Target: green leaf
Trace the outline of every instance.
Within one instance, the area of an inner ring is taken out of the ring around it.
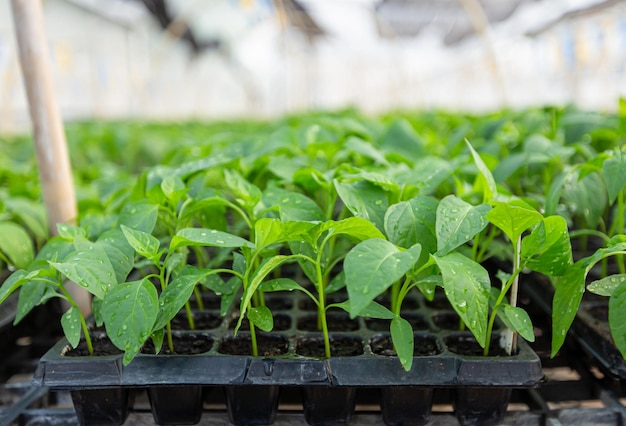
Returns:
[[[168,284],[159,297],[159,310],[153,330],[157,330],[166,326],[176,315],[190,298],[197,283],[212,272],[209,270],[195,270],[195,268],[189,267],[182,274],[178,276]]]
[[[72,241],[78,237],[87,238],[87,233],[85,229],[81,227],[69,224],[61,223],[56,225],[59,236],[65,239]]]
[[[482,183],[483,189],[483,202],[488,202],[495,198],[497,194],[497,188],[494,177],[489,169],[483,161],[478,153],[474,149],[468,140],[465,140],[467,146],[470,151],[474,161],[480,173],[480,179]]]
[[[0,304],[4,302],[11,294],[28,281],[27,275],[28,275],[27,271],[20,269],[11,274],[4,282],[0,288]]]
[[[4,253],[15,268],[26,268],[30,262],[34,260],[34,250],[33,243],[30,236],[21,226],[14,223],[5,221],[0,223],[0,251]]]
[[[486,214],[486,219],[505,233],[511,241],[515,244],[522,233],[542,220],[542,215],[526,203],[520,200],[513,200],[508,202],[496,202],[494,207]]]
[[[263,195],[263,204],[268,207],[277,206],[279,211],[282,222],[297,221],[324,221],[324,214],[320,207],[311,199],[305,195],[295,192],[287,191],[283,189],[275,187],[267,188]]]
[[[255,247],[259,250],[275,244],[293,241],[310,240],[309,231],[317,224],[310,222],[284,222],[275,218],[261,218],[255,224]]]
[[[107,333],[113,344],[120,349],[125,351],[122,363],[127,366],[139,352],[142,346],[152,333],[154,324],[157,318],[159,308],[158,296],[153,284],[145,278],[139,281],[118,284],[110,289],[103,301],[102,312]]]
[[[72,306],[68,311],[65,312],[61,318],[61,324],[65,335],[68,341],[73,348],[77,347],[80,341],[81,332],[80,319],[80,311],[76,306]]]
[[[159,251],[160,243],[158,239],[150,234],[121,225],[121,229],[128,243],[137,253],[146,258],[152,260],[157,261],[160,256]]]
[[[392,319],[396,318],[396,315],[392,313],[389,309],[375,301],[373,301],[363,309],[361,311],[359,315],[366,318],[387,319]],[[348,309],[344,309],[349,313],[351,311],[348,304]]]
[[[57,289],[53,284],[36,281],[27,281],[22,286],[20,290],[17,310],[14,322],[15,325],[22,321],[32,310],[34,307],[43,303],[48,299],[57,295]],[[50,279],[54,279],[53,275],[57,273],[50,269],[42,269],[36,272],[36,277],[46,277]],[[34,277],[29,274],[29,276]]]
[[[550,216],[543,219],[533,230],[529,235],[523,238],[521,252],[522,264],[535,271],[551,276],[559,276],[564,275],[572,264],[572,249],[567,227],[567,223],[565,219],[559,216]]]
[[[532,322],[526,311],[519,307],[514,307],[508,304],[504,304],[502,312],[508,321],[508,325],[512,330],[517,332],[526,340],[533,343],[535,339]]]
[[[626,161],[624,151],[617,149],[611,157],[605,160],[602,166],[602,176],[606,184],[609,200],[612,205],[615,201],[617,196],[626,184]]]
[[[614,274],[592,282],[587,286],[587,290],[595,294],[602,296],[611,296],[616,290],[621,285],[626,282],[626,274]]]
[[[115,271],[108,258],[103,248],[93,243],[85,243],[86,249],[71,252],[63,262],[49,262],[51,266],[63,274],[72,281],[79,285],[98,298],[103,299],[110,287],[117,284]]]
[[[261,200],[262,194],[260,189],[248,181],[236,171],[229,169],[225,169],[224,172],[225,182],[228,187],[236,198],[239,204],[249,207],[253,207]]]
[[[545,204],[545,215],[552,215],[556,214],[560,198],[562,193],[565,180],[569,177],[568,173],[564,172],[554,177],[546,197]]]
[[[447,297],[456,312],[473,334],[480,346],[484,348],[486,343],[487,322],[489,307],[490,281],[489,274],[481,265],[459,253],[453,252],[443,256],[433,256],[442,274],[443,286]]]
[[[255,326],[264,331],[269,332],[273,329],[274,325],[273,317],[271,311],[265,306],[260,306],[256,307],[252,307],[247,313],[248,318]]]
[[[404,276],[415,264],[419,259],[422,247],[418,244],[405,251],[401,251],[393,244],[385,240],[374,238],[363,241],[350,250],[344,261],[344,269],[346,277],[346,284],[351,305],[351,318],[355,317],[379,295],[395,282]]]
[[[12,197],[3,201],[6,207],[6,208],[19,218],[23,222],[26,227],[38,240],[43,241],[49,236],[46,214],[44,206],[38,201],[20,197]]]
[[[398,203],[390,206],[385,215],[384,224],[384,228],[388,238],[391,242],[401,247],[408,248],[419,242],[422,246],[425,253],[431,253],[435,251],[437,246],[436,229],[436,220],[437,200],[431,197],[418,196],[410,200]]]
[[[411,169],[400,173],[395,177],[400,184],[416,186],[418,194],[424,196],[433,194],[442,183],[452,175],[452,168],[449,162],[439,157],[431,156],[426,156],[417,160]]]
[[[125,205],[120,214],[118,220],[119,225],[124,225],[129,228],[151,234],[156,224],[158,213],[158,204],[153,204],[146,200],[136,202]]]
[[[365,219],[358,217],[350,217],[339,221],[329,220],[319,225],[316,235],[318,239],[326,230],[332,235],[343,235],[348,236],[360,241],[372,238],[377,238],[384,239],[385,237],[377,227],[371,222]]]
[[[417,160],[424,154],[424,143],[408,121],[404,119],[396,119],[391,125],[380,141],[380,146],[383,152],[390,153],[399,154],[404,158],[411,161]]]
[[[486,212],[489,207],[485,204],[475,207],[454,195],[448,195],[441,200],[437,208],[436,217],[437,253],[438,256],[443,256],[470,240],[487,226],[488,222],[485,217]]]
[[[626,359],[626,285],[622,283],[613,293],[609,300],[609,323],[612,336],[616,346],[619,350],[624,358]]]
[[[151,337],[155,350],[155,354],[159,354],[162,348],[163,343],[165,335],[165,329],[161,328],[154,331]]]
[[[165,177],[161,183],[161,189],[170,202],[175,204],[179,202],[186,193],[187,189],[184,183],[180,177],[171,175]]]
[[[255,248],[252,243],[242,238],[229,233],[216,230],[199,228],[185,228],[178,231],[170,243],[170,252],[184,246],[196,246],[233,247],[246,247]]]
[[[365,141],[360,138],[354,136],[350,136],[344,143],[344,147],[350,151],[361,154],[369,158],[382,165],[389,166],[389,163],[382,153],[375,148],[371,143]]]
[[[345,272],[343,268],[339,273],[332,278],[328,284],[325,289],[325,294],[331,294],[340,290],[346,287]]]
[[[552,307],[552,345],[551,356],[554,357],[563,344],[567,333],[574,319],[582,298],[584,292],[585,286],[586,271],[583,264],[577,262],[567,270],[564,276],[556,278],[554,281],[555,290]]]
[[[42,248],[37,254],[35,258],[37,260],[53,261],[57,261],[65,259],[69,253],[75,250],[73,243],[62,238],[58,236],[50,238]]]
[[[297,290],[304,291],[303,287],[293,280],[288,278],[279,278],[266,281],[261,284],[258,289],[263,292],[289,291]]]
[[[406,320],[398,316],[391,321],[390,330],[394,348],[397,354],[401,364],[406,371],[410,371],[412,366],[414,347],[414,336],[411,324]]]
[[[606,192],[599,189],[604,185],[602,179],[599,173],[592,173],[584,176],[577,179],[566,180],[564,184],[563,193],[563,200],[573,212],[574,215],[584,220],[587,226],[592,229],[597,227],[601,218],[608,201]]]
[[[369,220],[380,230],[384,229],[384,216],[388,206],[387,192],[379,186],[367,181],[360,181],[353,183],[342,183],[335,179],[334,184],[338,194],[345,206],[354,216]]]
[[[96,243],[99,246],[105,251],[115,271],[117,283],[124,282],[134,265],[134,250],[127,241],[122,231],[115,229],[104,232],[101,234]]]

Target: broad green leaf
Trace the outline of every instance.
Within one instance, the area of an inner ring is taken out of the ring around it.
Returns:
[[[239,290],[242,286],[242,280],[237,277],[231,277],[226,283],[226,288],[230,288],[230,291],[226,292],[226,291],[221,294],[220,309],[220,314],[223,318],[227,314],[231,307],[239,292]]]
[[[95,244],[99,246],[105,251],[115,271],[117,283],[124,282],[132,269],[134,264],[134,250],[127,241],[122,231],[115,229],[102,233]]]
[[[489,309],[490,280],[488,272],[478,263],[457,252],[453,252],[443,256],[433,256],[441,272],[445,294],[456,312],[473,334],[480,346],[484,348],[486,343],[487,321]]]
[[[550,216],[543,219],[533,230],[529,235],[523,238],[521,254],[522,264],[535,271],[551,276],[559,276],[564,275],[572,264],[572,250],[567,227],[567,223],[565,219],[559,216]]]
[[[150,234],[129,228],[121,224],[121,229],[129,245],[140,255],[148,259],[156,261],[160,257],[159,252],[160,243],[158,239]]]
[[[419,259],[422,247],[418,244],[403,252],[393,244],[385,240],[374,238],[363,241],[355,246],[347,255],[344,261],[344,269],[346,277],[346,284],[351,306],[351,318],[355,317],[379,295],[395,282],[404,276],[416,263]]]
[[[470,151],[474,161],[480,173],[480,179],[482,183],[483,189],[483,202],[489,202],[497,196],[497,188],[494,177],[489,169],[483,161],[478,153],[477,153],[468,140],[465,140],[467,146]]]
[[[563,344],[567,333],[575,317],[585,289],[585,285],[586,271],[583,264],[578,262],[571,266],[562,277],[558,277],[554,281],[555,290],[552,307],[552,345],[551,356],[554,357]]]
[[[380,146],[382,151],[388,153],[392,153],[396,155],[400,155],[405,159],[411,161],[417,160],[424,154],[424,143],[408,121],[404,119],[399,119],[394,121],[380,140]]]
[[[99,236],[115,227],[117,223],[117,217],[112,215],[107,215],[103,213],[98,213],[94,212],[92,213],[88,213],[81,217],[79,226],[86,230],[86,238],[90,240],[94,240],[99,238]]]
[[[602,179],[599,173],[590,173],[581,178],[578,174],[578,179],[569,179],[564,182],[563,194],[562,199],[569,207],[577,217],[582,218],[588,227],[593,229],[597,227],[608,201],[606,192],[601,190],[603,183]]]
[[[278,278],[263,282],[258,289],[263,292],[289,291],[298,290],[302,291],[305,289],[303,287],[293,280],[288,278]]]
[[[26,268],[30,262],[34,260],[34,249],[32,239],[22,227],[12,222],[0,222],[0,251],[4,253],[15,268]]]
[[[606,247],[598,249],[590,256],[580,259],[577,263],[581,264],[586,270],[586,273],[588,273],[594,265],[603,259],[616,254],[626,254],[626,241],[621,242],[619,238],[613,237],[609,242]]]
[[[120,349],[125,351],[122,363],[127,366],[139,352],[142,346],[152,333],[154,324],[157,318],[159,305],[157,292],[152,283],[145,278],[139,281],[118,284],[110,289],[103,301],[102,312],[107,333],[113,344]]]
[[[309,230],[313,228],[316,224],[311,222],[282,222],[281,220],[273,218],[261,218],[255,224],[255,245],[258,250],[269,246],[273,244],[295,241],[306,240],[310,239]]]
[[[176,315],[190,298],[197,283],[209,274],[211,274],[211,270],[198,270],[188,267],[183,273],[170,282],[167,286],[161,293],[159,297],[159,309],[157,317],[153,330],[156,330],[165,327]]]
[[[626,160],[624,151],[617,149],[612,157],[605,160],[602,166],[602,176],[606,184],[609,200],[612,205],[615,201],[617,196],[626,184]]]
[[[44,206],[38,201],[20,197],[12,197],[5,200],[4,201],[6,208],[18,217],[24,224],[29,231],[40,241],[44,241],[49,236],[46,214]]]
[[[549,189],[545,202],[545,216],[556,214],[559,203],[563,189],[564,182],[569,177],[568,173],[564,172],[552,179],[552,182]]]
[[[592,282],[587,286],[587,290],[597,295],[610,297],[616,290],[620,286],[624,283],[626,283],[626,274],[614,274]]]
[[[324,221],[324,214],[320,207],[315,202],[305,195],[300,193],[287,191],[283,189],[275,187],[270,187],[264,192],[262,200],[264,205],[267,207],[277,206],[282,222],[297,221]]]
[[[154,331],[151,336],[151,339],[153,343],[155,350],[155,354],[159,354],[162,348],[163,343],[165,335],[165,330],[166,329],[162,328]]]
[[[272,331],[274,324],[273,317],[271,311],[265,306],[259,306],[257,307],[253,307],[247,311],[247,315],[248,319],[257,327],[262,330],[268,332]]]
[[[47,300],[58,295],[56,287],[52,284],[38,281],[31,281],[29,280],[21,286],[19,295],[17,311],[14,321],[15,325],[22,321],[36,306],[42,304]],[[45,277],[49,279],[55,279],[49,275],[53,275],[57,273],[50,269],[42,269],[36,273],[37,277]]]
[[[58,236],[50,238],[42,248],[37,254],[35,258],[36,260],[55,261],[59,261],[65,259],[69,253],[75,250],[72,242],[66,240]]]
[[[609,323],[612,337],[617,347],[626,360],[626,284],[621,284],[614,292],[609,301]]]
[[[391,336],[395,350],[398,356],[399,360],[405,371],[410,371],[412,365],[414,349],[414,336],[411,324],[406,320],[398,316],[391,321],[390,328]]]
[[[109,260],[107,255],[103,248],[90,242],[89,249],[75,251],[70,253],[63,262],[49,262],[51,266],[63,274],[72,281],[84,288],[96,297],[103,299],[110,287],[117,284],[115,271]]]
[[[366,181],[359,181],[355,183],[343,183],[335,179],[334,184],[338,194],[345,206],[354,216],[369,220],[380,230],[384,229],[384,216],[388,206],[387,194],[385,190],[378,186]]]
[[[437,246],[436,229],[436,220],[437,200],[431,197],[418,196],[410,200],[398,203],[390,206],[385,215],[385,223],[384,227],[389,241],[401,247],[407,248],[412,246],[417,243],[421,244],[423,249],[426,254],[434,252]]]
[[[229,169],[225,169],[224,172],[225,182],[228,187],[236,198],[238,203],[248,207],[253,207],[261,200],[262,194],[261,190],[256,186],[249,182],[236,171]]]
[[[377,227],[370,221],[359,217],[350,217],[339,221],[329,220],[321,224],[316,231],[318,238],[326,231],[333,235],[343,235],[348,236],[360,241],[371,238],[377,238],[384,239],[385,237]]]
[[[346,287],[345,272],[343,268],[339,273],[332,278],[328,284],[325,289],[325,294],[331,294],[342,289]]]
[[[509,325],[513,331],[517,332],[526,340],[533,343],[535,339],[532,322],[530,318],[525,310],[519,307],[514,307],[506,303],[503,307],[503,313],[507,320]]]
[[[174,203],[178,203],[180,201],[187,191],[184,183],[179,177],[175,176],[166,176],[161,183],[161,189],[170,202]]]
[[[75,306],[71,306],[69,310],[64,313],[61,318],[61,324],[65,335],[68,341],[73,348],[77,347],[80,341],[81,332],[80,319],[80,310]]]
[[[396,177],[399,184],[408,185],[416,186],[419,195],[426,196],[434,193],[441,184],[452,175],[452,168],[449,162],[441,158],[433,156],[428,156],[420,158],[416,161],[411,169],[400,173]]]
[[[388,166],[389,163],[382,153],[375,148],[371,143],[365,141],[360,138],[353,136],[351,136],[345,141],[344,146],[345,148],[352,152],[358,153],[367,157],[382,165]]]
[[[85,229],[81,227],[69,224],[64,223],[60,223],[56,225],[57,231],[59,236],[68,240],[72,241],[78,237],[87,238],[87,233]]]
[[[0,288],[0,304],[4,302],[11,294],[28,281],[27,275],[28,275],[27,271],[20,269],[11,274],[4,282]]]
[[[314,194],[319,190],[328,190],[331,184],[327,177],[323,173],[316,169],[309,167],[298,167],[296,162],[295,166],[299,168],[293,172],[293,182],[309,194]]]
[[[488,222],[485,217],[488,207],[487,205],[473,206],[455,195],[448,195],[439,202],[436,213],[437,256],[443,256],[470,240],[487,226]]]
[[[224,218],[225,207],[230,206],[230,202],[220,196],[215,195],[207,198],[200,199],[184,203],[185,208],[180,212],[180,216],[177,222],[183,226],[187,226],[193,223],[193,219],[197,220],[204,227],[206,227],[205,223],[209,223],[210,221],[217,222]]]
[[[146,200],[143,200],[125,205],[120,214],[118,220],[118,224],[127,226],[129,228],[147,233],[151,233],[153,231],[156,224],[158,213],[158,204],[153,204]]]
[[[375,301],[373,301],[363,309],[361,311],[359,315],[360,316],[368,318],[387,319],[395,319],[396,315],[392,313],[389,309]],[[351,312],[348,308],[347,312]]]
[[[255,246],[252,243],[242,238],[229,233],[211,229],[195,228],[185,228],[178,231],[170,243],[170,252],[184,246],[203,246],[226,247],[248,247],[252,248]]]
[[[515,244],[523,232],[540,222],[542,218],[541,214],[526,203],[520,200],[514,200],[507,202],[496,202],[494,207],[486,214],[486,219],[505,233],[511,241]]]

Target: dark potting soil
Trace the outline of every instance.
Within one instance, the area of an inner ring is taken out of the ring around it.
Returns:
[[[168,355],[192,355],[205,353],[211,350],[214,342],[214,338],[210,334],[191,332],[189,333],[181,333],[173,334],[172,339],[174,352],[170,351],[167,341],[167,336],[165,336],[161,350],[159,354]],[[145,354],[155,354],[155,349],[152,340],[148,340],[144,345],[141,352]]]
[[[420,304],[417,298],[413,296],[406,296],[402,303],[401,310],[404,311],[412,311],[420,308]],[[376,302],[377,302],[391,310],[390,296],[387,294],[376,298]]]
[[[344,357],[363,355],[363,346],[360,338],[351,336],[331,336],[330,341],[331,355],[334,356],[346,356]],[[309,357],[325,357],[323,336],[319,335],[313,336],[304,336],[297,339],[295,349],[297,354]]]
[[[192,314],[195,330],[211,330],[219,327],[222,323],[222,319],[218,314],[207,311],[193,311]],[[185,312],[181,312],[171,320],[171,328],[174,330],[190,330],[189,322]]]
[[[202,294],[201,298],[202,300],[204,310],[215,310],[220,309],[221,301],[221,297],[214,294]],[[196,310],[200,309],[196,298],[192,295],[189,301],[191,308]]]
[[[436,355],[442,352],[436,339],[434,336],[426,336],[414,335],[414,356],[429,356]],[[396,356],[396,352],[395,352],[390,334],[380,334],[373,336],[370,340],[370,346],[373,353],[386,356]]]
[[[260,356],[269,357],[282,355],[288,352],[288,340],[285,336],[278,334],[260,333],[256,332],[258,352]],[[251,337],[249,333],[240,333],[236,336],[229,336],[224,338],[220,341],[217,351],[223,354],[236,355],[252,355],[252,348]]]
[[[429,325],[426,319],[422,315],[414,313],[403,313],[401,316],[409,322],[412,326],[413,330],[420,331],[429,330]],[[391,320],[370,318],[366,318],[365,323],[368,329],[372,331],[389,331],[390,327]]]
[[[443,312],[439,312],[433,315],[432,319],[434,323],[439,329],[446,330],[457,331],[460,329],[461,321],[459,315],[452,311]]]
[[[88,348],[84,340],[81,340],[79,344],[75,349],[68,346],[62,351],[62,355],[70,357],[93,356],[105,356],[122,354],[123,352],[113,345],[113,344],[106,336],[102,336],[98,337],[92,337],[93,354],[89,354]]]
[[[459,355],[472,356],[483,356],[483,348],[478,344],[473,336],[467,335],[454,335],[445,337],[445,344],[448,350]],[[489,357],[505,357],[509,356],[499,344],[499,336],[493,336],[490,344]]]
[[[358,320],[354,319],[355,320],[350,319],[348,313],[329,313],[326,317],[329,331],[341,332],[344,331],[354,331],[358,330],[359,326]],[[314,332],[315,331],[320,331],[318,324],[318,318],[317,314],[312,314],[301,317],[297,320],[297,330]]]
[[[312,300],[307,298],[302,300],[298,302],[298,309],[306,311],[317,311],[318,307],[316,303]],[[349,297],[342,292],[340,293],[334,293],[327,296],[326,301],[326,305],[336,303],[340,303],[344,301]]]
[[[288,310],[293,307],[293,301],[287,297],[269,296],[265,300],[265,304],[271,311]]]
[[[608,322],[608,305],[595,305],[597,306],[590,307],[586,310],[593,318],[601,322]]]
[[[284,331],[290,329],[292,320],[290,316],[285,314],[273,314],[274,324],[273,331]],[[229,330],[234,330],[238,321],[238,315],[230,320],[228,326]],[[249,322],[247,318],[244,318],[241,326],[239,330],[245,331],[249,331]]]
[[[444,294],[442,293],[437,293],[432,301],[425,300],[425,304],[430,307],[437,310],[451,310],[452,308],[448,300]]]

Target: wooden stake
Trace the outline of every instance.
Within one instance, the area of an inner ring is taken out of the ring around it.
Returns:
[[[71,222],[76,219],[77,210],[67,146],[62,122],[54,94],[49,62],[49,56],[44,29],[41,0],[11,0],[12,9],[21,65],[33,128],[36,153],[43,197],[46,208],[50,232],[55,236],[57,223]]]
[[[50,234],[57,235],[57,223],[70,223],[76,221],[77,209],[68,151],[62,122],[54,93],[49,61],[49,54],[45,35],[41,0],[11,0],[12,11],[22,71],[33,129],[36,153],[43,197],[46,209]],[[67,288],[84,315],[91,311],[90,294],[74,283],[68,283]]]

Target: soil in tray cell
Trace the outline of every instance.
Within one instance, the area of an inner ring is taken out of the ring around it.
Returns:
[[[274,324],[273,331],[284,331],[290,329],[292,321],[290,316],[286,314],[273,314]],[[234,330],[240,317],[236,316],[230,319],[228,326],[229,330]],[[244,318],[241,326],[239,330],[245,331],[249,330],[249,322],[247,318]]]
[[[408,296],[402,301],[401,310],[404,311],[413,311],[420,308],[420,304],[417,298],[413,296]],[[376,298],[376,301],[389,309],[391,309],[390,299],[389,295],[384,295]]]
[[[462,324],[460,318],[456,312],[452,311],[442,311],[444,312],[439,312],[432,315],[432,319],[434,323],[439,329],[444,330],[459,331]]]
[[[436,338],[433,336],[414,334],[414,356],[429,356],[436,355],[443,352]],[[391,356],[396,356],[390,334],[386,333],[373,336],[370,340],[370,345],[372,352],[378,355]]]
[[[176,333],[172,335],[172,337],[174,352],[171,352],[167,343],[167,335],[165,338],[161,350],[158,354],[171,355],[194,355],[209,352],[213,346],[214,340],[213,336],[207,333],[195,332],[190,332],[188,333]],[[148,340],[140,352],[147,354],[155,354],[154,346],[151,340]]]
[[[414,330],[421,331],[425,331],[429,329],[429,325],[426,319],[422,315],[414,313],[402,313],[402,318],[406,319],[411,325]],[[372,331],[383,331],[381,332],[389,331],[390,327],[391,320],[370,318],[366,318],[365,323],[367,328]]]
[[[445,337],[444,342],[447,349],[456,354],[470,356],[483,356],[483,349],[476,341],[473,335],[459,334]],[[494,335],[491,340],[489,354],[489,356],[509,356],[504,349],[499,346],[499,335]]]
[[[354,331],[358,330],[359,326],[358,320],[352,320],[347,313],[329,313],[326,317],[329,331],[338,332]],[[318,324],[318,318],[317,314],[312,314],[301,317],[297,320],[297,330],[314,332],[315,331],[320,331]]]
[[[194,311],[192,314],[195,330],[211,330],[219,327],[222,322],[222,318],[216,313],[205,311]],[[190,330],[190,325],[187,316],[185,312],[180,312],[171,320],[171,326],[173,330]]]
[[[266,296],[265,304],[271,311],[290,310],[293,306],[293,301],[286,297],[270,296]]]
[[[102,356],[117,355],[122,353],[106,336],[102,335],[100,336],[92,336],[93,354],[89,353],[87,346],[83,339],[75,349],[68,346],[62,351],[62,355],[70,357],[91,356]]]
[[[256,332],[257,344],[259,355],[267,357],[283,355],[288,352],[288,340],[285,336],[278,334]],[[252,348],[251,337],[249,333],[241,332],[234,336],[228,336],[222,339],[217,349],[221,354],[238,355],[252,355]]]
[[[353,336],[330,336],[331,356],[357,356],[363,354],[363,347],[361,338]],[[300,336],[296,342],[296,353],[303,356],[312,357],[325,357],[324,347],[324,343],[322,335]]]

